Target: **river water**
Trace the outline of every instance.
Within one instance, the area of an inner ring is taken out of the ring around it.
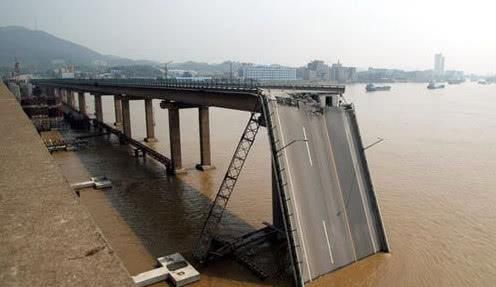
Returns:
[[[392,91],[366,93],[363,85],[348,85],[344,97],[355,105],[364,144],[374,143],[379,136],[385,141],[365,151],[392,250],[390,254],[378,254],[315,280],[309,286],[495,286],[496,280],[496,147],[496,85],[480,85],[473,83],[449,86],[439,90],[427,90],[425,84],[392,84]],[[113,135],[91,138],[88,147],[75,153],[53,154],[70,182],[83,180],[90,175],[107,175],[115,185],[110,191],[81,191],[81,201],[88,209],[115,251],[131,274],[146,271],[153,266],[154,258],[178,251],[189,257],[210,202],[217,190],[249,115],[243,112],[211,108],[211,140],[214,169],[206,172],[195,171],[194,166],[199,160],[198,117],[196,109],[181,110],[181,128],[183,163],[189,173],[173,177],[166,176],[162,166],[150,159],[134,158],[127,146],[121,146]],[[259,134],[228,207],[228,214],[223,221],[222,234],[227,237],[233,237],[263,226],[262,222],[271,220],[271,198],[270,157],[267,136],[263,128]],[[203,277],[198,286],[229,286],[286,285],[284,280],[262,282],[240,266],[231,262],[219,262],[201,270]],[[158,108],[159,101],[154,101],[157,142],[154,147],[168,156],[167,112]],[[145,137],[143,101],[132,101],[131,105],[133,138],[140,139]],[[104,96],[104,121],[113,122],[113,99]],[[88,112],[93,112],[92,98],[87,96]]]

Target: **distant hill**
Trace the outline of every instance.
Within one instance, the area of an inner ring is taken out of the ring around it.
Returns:
[[[8,26],[6,27],[0,27],[0,66],[9,67],[13,66],[14,60],[17,57],[21,64],[21,67],[28,67],[32,70],[44,70],[52,68],[52,62],[59,60],[64,60],[66,64],[70,64],[88,66],[97,63],[107,63],[112,66],[139,65],[157,64],[150,61],[136,61],[124,58],[114,56],[104,55],[81,45],[62,39],[42,31],[29,29],[17,26]]]

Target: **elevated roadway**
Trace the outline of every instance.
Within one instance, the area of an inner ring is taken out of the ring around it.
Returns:
[[[324,105],[324,97],[312,99],[308,98],[290,100],[286,97],[273,97],[269,105],[276,149],[272,151],[279,162],[279,174],[282,179],[279,190],[284,193],[287,205],[286,221],[291,223],[292,231],[288,233],[295,245],[295,260],[299,265],[301,285],[322,275],[378,252],[389,250],[374,192],[372,186],[353,108],[349,105],[340,105],[336,100],[333,107]]]
[[[204,81],[155,80],[137,79],[115,80],[108,80],[100,79],[96,80],[74,79],[51,79],[47,80],[34,80],[33,84],[43,87],[59,88],[71,90],[77,92],[87,92],[104,96],[107,95],[125,95],[135,99],[159,99],[194,106],[212,106],[251,112],[259,110],[257,106],[262,89],[297,90],[322,91],[330,92],[340,94],[344,93],[344,86],[326,85],[322,85],[316,86],[312,85],[268,84],[262,84],[251,81],[246,82],[240,81],[222,81],[218,80]]]

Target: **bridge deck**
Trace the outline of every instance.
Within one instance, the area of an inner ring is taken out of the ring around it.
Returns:
[[[2,286],[134,286],[129,275],[103,238],[99,230],[93,223],[89,213],[80,206],[73,191],[50,155],[29,119],[25,115],[18,103],[1,81],[0,84],[0,155],[0,281]]]
[[[74,79],[60,80],[53,79],[49,80],[37,80],[33,81],[34,84],[45,87],[63,88],[83,92],[89,92],[94,94],[109,95],[126,95],[130,97],[139,99],[148,98],[167,100],[194,106],[214,106],[218,107],[252,112],[259,109],[258,100],[258,96],[266,89],[302,90],[327,92],[333,94],[340,94],[344,93],[344,86],[339,86],[331,85],[327,86],[321,85],[295,85],[281,84],[266,85],[252,82],[203,81],[196,82],[190,81],[152,80],[138,79],[116,80],[92,80]]]
[[[287,235],[295,238],[297,260],[302,279],[306,282],[372,254],[382,251],[388,251],[388,245],[368,171],[357,125],[354,116],[354,111],[350,106],[326,107],[321,110],[319,106],[302,103],[294,105],[272,100],[270,107],[279,150],[274,151],[283,169],[282,175],[284,186],[280,187],[288,199],[290,213],[286,215],[286,220],[291,222],[294,230]]]

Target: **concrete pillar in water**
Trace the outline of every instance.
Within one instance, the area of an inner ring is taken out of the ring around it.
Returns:
[[[59,88],[58,91],[59,95],[61,99],[64,104],[67,104],[67,99],[64,89]]]
[[[206,170],[214,168],[211,163],[211,156],[210,139],[209,116],[209,107],[199,107],[199,126],[200,148],[200,163],[196,167],[197,169],[202,170]]]
[[[85,99],[84,92],[78,92],[78,99],[79,111],[84,115],[86,115],[86,103]]]
[[[170,149],[171,158],[172,164],[169,171],[170,173],[174,173],[185,172],[182,168],[181,149],[180,130],[180,121],[179,110],[176,106],[168,109],[169,125]]]
[[[74,92],[75,91],[69,90],[69,96],[71,100],[71,106],[75,111],[76,109],[76,100]]]
[[[63,103],[63,100],[60,94],[60,89],[56,88],[53,89],[55,100],[56,98],[56,102],[59,103],[62,101]]]
[[[155,138],[154,127],[154,117],[153,110],[152,99],[146,99],[144,100],[145,106],[145,111],[146,131],[146,137],[144,140],[147,142],[154,142],[158,140]]]
[[[103,122],[103,113],[102,100],[101,95],[95,95],[94,98],[95,106],[95,110],[96,120],[99,122]]]
[[[122,129],[123,122],[122,115],[122,106],[121,102],[122,96],[120,95],[114,95],[114,101],[115,117],[115,121],[114,126],[118,129]]]
[[[121,98],[122,112],[123,131],[124,135],[130,138],[132,137],[131,128],[130,109],[129,103],[129,99],[127,98]]]
[[[64,89],[64,93],[66,97],[66,104],[70,107],[72,108],[74,105],[74,98],[72,92],[69,90]]]

